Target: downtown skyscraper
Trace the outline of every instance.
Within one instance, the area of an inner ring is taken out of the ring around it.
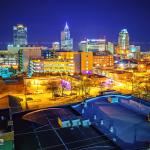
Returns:
[[[70,36],[70,32],[68,24],[66,23],[64,30],[61,32],[61,50],[72,51],[73,49],[73,40]]]
[[[129,35],[127,29],[122,29],[119,34],[118,41],[118,45],[120,49],[125,50],[129,49]]]
[[[13,45],[16,46],[24,46],[28,44],[27,39],[27,27],[26,27],[23,25],[22,24],[18,24],[18,25],[13,27]]]

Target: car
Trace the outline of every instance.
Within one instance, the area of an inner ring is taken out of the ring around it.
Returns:
[[[41,102],[41,99],[34,99],[33,102]]]
[[[34,99],[29,97],[27,99],[26,97],[26,101],[30,101]]]
[[[77,93],[71,93],[70,96],[75,95],[77,95]]]
[[[38,90],[33,93],[35,94],[43,94],[43,90]]]
[[[56,97],[60,97],[62,95],[56,94],[53,95]]]
[[[31,95],[32,93],[31,92],[27,92],[26,95]]]

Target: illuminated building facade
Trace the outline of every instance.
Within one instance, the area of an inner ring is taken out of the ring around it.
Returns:
[[[43,48],[44,47],[27,47],[23,49],[21,49],[19,50],[18,55],[18,63],[19,71],[23,72],[26,71],[27,71],[28,64],[30,59],[33,58],[41,58],[42,56],[42,52],[41,52]]]
[[[138,67],[137,67],[139,72],[149,72],[149,70],[148,66],[150,66],[150,64],[149,64],[144,61],[139,61],[138,63]]]
[[[143,71],[150,72],[150,51],[146,52],[141,52],[141,57],[139,62],[138,60],[138,71]]]
[[[92,74],[93,68],[93,52],[82,52],[80,53],[81,57],[80,55],[81,59],[81,73],[84,74]]]
[[[75,73],[80,74],[90,74],[92,73],[93,59],[93,52],[56,52],[57,57],[64,60],[70,59],[69,60],[74,62],[75,68]]]
[[[23,26],[25,25],[19,24],[18,25],[13,27],[13,38],[14,46],[24,46],[28,44],[27,39],[27,27]]]
[[[79,50],[83,52],[87,52],[88,51],[87,46],[87,41],[83,40],[85,41],[81,41],[79,44]]]
[[[108,42],[107,45],[107,51],[108,51],[112,54],[114,54],[114,44],[112,42]]]
[[[17,69],[18,67],[18,58],[15,56],[11,57],[7,56],[9,57],[0,57],[0,65],[3,66],[7,66],[12,67]]]
[[[115,49],[115,54],[121,58],[122,59],[127,59],[129,57],[130,51],[129,49],[121,49],[117,46]]]
[[[70,32],[67,22],[64,29],[65,30],[61,32],[61,50],[72,51],[73,49],[73,40],[70,36]]]
[[[149,61],[150,63],[150,51],[146,52],[142,52],[141,55],[141,59],[144,61]]]
[[[65,60],[65,61],[61,59],[46,59],[48,60],[42,59],[31,59],[29,63],[28,70],[28,75],[31,76],[35,73],[39,73],[44,74],[48,73],[59,74],[63,74],[63,73],[72,75],[73,73],[74,75],[75,70],[74,66],[74,62],[69,60]]]
[[[18,65],[18,63],[17,56],[15,55],[9,55],[1,57],[0,58],[0,64],[3,65],[1,64],[6,65],[10,65],[11,66]]]
[[[53,42],[52,45],[52,49],[55,50],[60,50],[60,43],[58,42]]]
[[[129,47],[130,53],[128,54],[128,58],[131,59],[131,58],[134,59],[139,60],[141,57],[141,52],[140,48],[141,50],[140,46],[130,45]]]
[[[115,67],[120,70],[130,69],[137,68],[138,64],[137,62],[129,59],[123,59],[121,60],[116,63],[115,62]]]
[[[13,74],[14,73],[10,71],[10,66],[0,66],[0,77],[5,78],[10,78]]]
[[[79,47],[80,51],[87,52],[91,52],[89,51],[93,52],[100,51],[105,51],[107,47],[106,39],[86,39],[88,40],[82,41],[79,43]]]
[[[28,67],[28,72],[29,76],[31,76],[35,73],[41,73],[41,75],[44,73],[53,73],[58,74],[56,73],[62,74],[60,73],[71,74],[92,74],[93,64],[93,52],[56,52],[57,57],[55,58],[44,59],[40,58],[41,59],[36,58],[30,59]]]
[[[74,60],[75,53],[76,54],[80,53],[79,52],[71,51],[73,52],[63,51],[58,51],[57,50],[56,55],[59,59],[68,60],[66,59]]]
[[[119,57],[120,56],[121,59],[134,59],[139,60],[140,58],[140,52],[141,54],[140,46],[130,45],[129,44],[129,35],[127,29],[123,29],[119,34],[118,41],[118,45],[115,50],[115,55],[116,53]]]
[[[63,51],[65,52],[60,51],[58,52],[56,52],[56,57],[59,59],[65,60],[69,60],[73,62],[74,62],[75,72],[75,74],[80,74],[81,72],[81,53],[79,52],[74,52],[76,51],[71,52],[67,52]]]
[[[127,29],[122,29],[120,33],[119,34],[118,41],[118,45],[115,50],[115,54],[119,55],[121,59],[127,59],[129,54],[130,54],[129,45],[129,35]]]
[[[9,53],[8,51],[0,51],[0,66],[3,67],[11,67],[15,69],[18,69],[18,58],[16,54]]]
[[[94,53],[93,58],[93,72],[96,73],[100,73],[102,69],[113,69],[114,67],[114,59],[113,55],[111,55],[108,51],[106,52],[100,52]]]
[[[18,46],[10,45],[9,45],[8,44],[7,49],[9,53],[18,54],[18,52],[20,48],[19,44]],[[22,46],[21,48],[23,48]]]
[[[45,59],[54,58],[56,57],[56,51],[53,49],[43,49],[41,52],[41,56]]]
[[[113,70],[107,74],[108,77],[116,81],[126,81],[124,82],[130,81],[130,83],[133,75],[133,73],[131,72],[119,70]],[[118,84],[119,86],[119,83]]]
[[[122,29],[120,33],[119,34],[118,41],[118,45],[120,49],[125,50],[129,49],[129,35],[127,29]]]

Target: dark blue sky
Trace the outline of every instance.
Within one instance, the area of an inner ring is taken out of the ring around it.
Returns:
[[[66,21],[68,22],[71,31],[71,35],[74,39],[75,43],[75,47],[77,47],[77,43],[85,37],[92,38],[103,38],[104,36],[109,40],[114,42],[117,41],[118,36],[118,32],[123,28],[127,28],[129,32],[131,42],[139,42],[143,49],[150,48],[150,0],[0,0],[0,39],[1,45],[12,41],[12,26],[18,23],[24,23],[28,28],[28,41],[32,43],[36,43],[58,41],[60,40],[60,33],[64,26]]]

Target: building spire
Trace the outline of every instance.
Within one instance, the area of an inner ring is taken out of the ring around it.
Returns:
[[[69,28],[67,22],[66,23],[64,30],[69,30]]]

